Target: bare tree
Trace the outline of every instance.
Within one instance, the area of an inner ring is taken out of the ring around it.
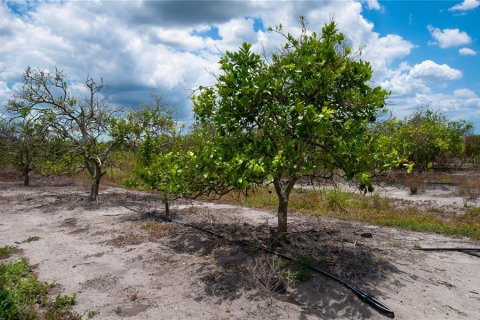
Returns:
[[[106,169],[109,164],[109,156],[117,141],[111,138],[110,132],[111,128],[110,124],[114,114],[114,110],[108,108],[101,97],[100,92],[104,87],[103,80],[98,82],[89,76],[85,82],[86,98],[78,99],[73,96],[67,76],[62,70],[56,69],[52,72],[28,67],[22,77],[23,85],[14,100],[10,101],[10,111],[16,111],[19,107],[28,108],[32,114],[40,115],[48,123],[50,130],[70,146],[63,158],[72,163],[79,162],[77,169],[86,169],[90,175],[92,184],[89,199],[94,202],[97,198],[101,179],[106,173]]]

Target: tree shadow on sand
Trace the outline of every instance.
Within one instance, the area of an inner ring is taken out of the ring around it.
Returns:
[[[213,259],[214,268],[197,275],[205,289],[205,296],[198,296],[196,300],[210,299],[219,304],[225,301],[232,301],[243,296],[250,300],[266,301],[267,305],[286,303],[297,309],[301,319],[312,317],[335,319],[336,318],[371,318],[377,312],[357,298],[354,293],[342,285],[322,275],[312,272],[300,264],[289,262],[264,253],[256,249],[240,245],[236,242],[218,238],[187,227],[183,232],[171,235],[165,238],[167,245],[177,253],[190,254]],[[346,244],[341,231],[318,225],[302,224],[294,226],[288,237],[290,243],[276,248],[279,252],[299,259],[304,263],[321,269],[364,290],[382,301],[382,296],[376,287],[381,287],[386,281],[388,274],[400,272],[397,268],[378,253],[366,246]],[[244,239],[258,246],[271,248],[273,243],[271,229],[266,225],[219,223],[200,221],[195,222],[189,221],[197,226],[210,230],[234,240]],[[181,222],[184,215],[175,218]]]
[[[78,190],[63,190],[70,188],[70,185],[60,186],[50,186],[44,187],[38,187],[35,189],[39,192],[35,195],[25,195],[26,200],[31,200],[30,207],[41,210],[46,213],[64,210],[73,210],[77,209],[89,211],[111,208],[116,208],[123,206],[128,209],[133,208],[132,212],[148,211],[147,209],[161,205],[161,200],[160,195],[154,194],[149,194],[137,192],[120,191],[110,190],[99,195],[98,201],[88,201],[88,191]],[[17,195],[16,198],[21,198],[23,195]]]

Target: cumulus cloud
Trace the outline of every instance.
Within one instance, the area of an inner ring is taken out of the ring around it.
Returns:
[[[7,99],[27,66],[51,69],[58,65],[68,74],[72,83],[82,83],[87,76],[102,77],[109,86],[104,93],[110,103],[134,106],[149,98],[153,91],[179,109],[179,118],[192,118],[191,104],[188,97],[196,86],[212,84],[214,80],[209,71],[219,74],[218,60],[221,53],[227,50],[235,50],[245,41],[251,42],[256,53],[273,52],[283,43],[282,37],[263,30],[254,30],[255,19],[260,19],[265,26],[273,26],[283,23],[286,33],[299,34],[298,16],[305,15],[311,31],[319,31],[322,25],[334,17],[341,31],[345,33],[354,48],[364,48],[362,58],[371,60],[378,79],[383,79],[391,63],[409,54],[414,45],[399,35],[389,34],[382,36],[373,30],[374,25],[362,16],[362,3],[356,1],[288,2],[258,1],[147,1],[135,0],[114,4],[100,1],[84,2],[69,1],[61,2],[33,2],[19,6],[16,2],[8,1],[0,3],[0,87],[1,99]],[[371,2],[372,9],[377,5]]]
[[[470,36],[465,32],[461,31],[458,29],[445,29],[441,30],[430,25],[427,28],[432,36],[436,41],[429,44],[438,44],[441,48],[445,48],[452,47],[469,44],[471,40]]]
[[[397,70],[393,71],[390,78],[382,83],[382,87],[392,91],[392,94],[396,97],[406,97],[418,94],[427,95],[433,93],[432,86],[441,86],[448,82],[460,79],[462,76],[462,72],[445,64],[438,64],[430,60],[426,60],[413,66],[406,63],[402,63]]]
[[[479,116],[480,114],[478,108],[480,108],[480,98],[476,94],[476,93],[468,89],[456,89],[452,94],[440,93],[424,95],[426,94],[417,94],[411,99],[411,103],[418,106],[427,105],[437,108],[442,112],[447,114],[454,115],[468,110],[469,114]]]
[[[460,88],[462,89],[457,89],[453,91],[454,96],[458,98],[469,99],[478,99],[478,98],[475,92],[469,89],[465,88]]]
[[[467,55],[474,56],[478,53],[472,49],[468,48],[463,47],[465,48],[460,48],[459,50],[459,54],[462,55]]]
[[[462,73],[458,70],[451,67],[445,64],[440,65],[430,60],[426,60],[416,65],[410,70],[409,75],[414,78],[426,79],[436,81],[447,81],[456,80],[462,77]]]
[[[413,66],[403,63],[394,72],[393,76],[389,79],[382,83],[383,87],[392,91],[392,95],[390,101],[392,110],[397,117],[402,117],[406,116],[411,112],[421,106],[428,106],[441,112],[451,119],[465,119],[465,114],[469,114],[467,120],[478,122],[480,121],[480,98],[476,92],[467,88],[461,88],[450,91],[445,90],[445,84],[458,79],[463,76],[461,72],[447,65],[441,65],[429,60],[427,60]]]
[[[381,9],[381,5],[379,4],[378,0],[366,0],[367,5],[369,10],[379,10]]]
[[[472,10],[480,6],[480,0],[464,0],[463,2],[458,4],[454,6],[449,9],[451,11],[465,11]]]

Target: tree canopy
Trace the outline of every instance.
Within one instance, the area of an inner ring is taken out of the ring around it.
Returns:
[[[306,175],[320,175],[336,173],[348,179],[357,178],[366,184],[371,183],[364,156],[368,141],[367,126],[374,121],[384,106],[388,92],[380,88],[371,86],[372,69],[369,63],[360,59],[359,54],[352,51],[343,34],[338,31],[335,22],[324,25],[320,34],[309,32],[304,26],[299,38],[283,32],[280,26],[272,30],[283,35],[286,41],[285,45],[268,60],[253,52],[250,44],[244,43],[238,51],[226,53],[220,60],[221,73],[213,86],[200,88],[193,100],[200,147],[183,152],[171,153],[154,161],[153,166],[171,162],[169,179],[173,191],[185,193],[221,194],[234,189],[245,190],[258,184],[273,183],[279,200],[278,215],[279,232],[287,232],[287,216],[289,195],[299,178]]]
[[[2,147],[1,161],[12,165],[21,171],[24,185],[27,186],[30,184],[29,174],[32,170],[37,169],[52,155],[48,154],[50,134],[48,124],[40,117],[31,113],[28,107],[17,106],[8,119],[0,119],[0,139]]]
[[[103,80],[99,81],[89,78],[85,81],[83,89],[87,96],[75,96],[70,83],[65,73],[57,68],[53,71],[47,71],[28,67],[23,76],[23,85],[13,99],[9,101],[8,110],[14,114],[26,115],[24,121],[36,119],[35,127],[31,123],[23,127],[28,128],[27,133],[38,127],[37,123],[43,124],[43,128],[48,128],[49,141],[54,142],[54,147],[61,148],[62,154],[54,159],[44,159],[44,169],[52,173],[66,173],[86,169],[91,178],[92,184],[89,199],[93,201],[97,198],[101,178],[107,173],[107,169],[113,165],[112,151],[127,145],[134,147],[135,142],[144,136],[158,135],[162,132],[170,131],[174,124],[172,117],[165,109],[160,100],[156,100],[155,107],[147,107],[141,111],[133,111],[126,115],[120,113],[118,109],[106,104],[100,92],[104,87]],[[31,144],[37,151],[43,148],[39,145]]]
[[[402,120],[397,121],[396,119],[381,124],[380,134],[376,137],[379,139],[386,139],[390,148],[394,148],[400,157],[412,163],[416,169],[421,170],[432,168],[434,162],[444,159],[460,158],[463,154],[464,150],[464,144],[463,137],[471,130],[472,125],[465,121],[449,121],[445,116],[438,112],[427,108],[420,108],[410,116]]]

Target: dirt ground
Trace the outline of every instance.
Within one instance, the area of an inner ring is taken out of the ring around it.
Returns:
[[[94,319],[379,319],[386,318],[361,301],[349,290],[324,276],[312,274],[294,284],[289,282],[288,274],[278,273],[284,263],[255,251],[194,230],[158,220],[154,213],[164,208],[156,196],[114,188],[102,188],[99,202],[86,203],[86,188],[69,182],[36,181],[31,187],[23,187],[17,182],[2,181],[0,185],[0,245],[19,245],[42,280],[56,283],[56,293],[77,294],[76,311],[82,314],[90,310],[98,312]],[[372,294],[394,311],[397,319],[480,319],[480,258],[457,252],[428,252],[411,250],[415,247],[480,247],[479,241],[392,229],[351,222],[292,214],[290,218],[290,243],[281,249],[284,253],[311,258],[314,264]],[[235,239],[247,239],[263,246],[272,245],[270,227],[275,225],[276,219],[272,213],[225,205],[197,202],[191,203],[177,202],[172,209],[175,219],[211,229]],[[278,284],[273,291],[268,289],[271,278]],[[29,236],[40,236],[38,241],[24,242]]]

